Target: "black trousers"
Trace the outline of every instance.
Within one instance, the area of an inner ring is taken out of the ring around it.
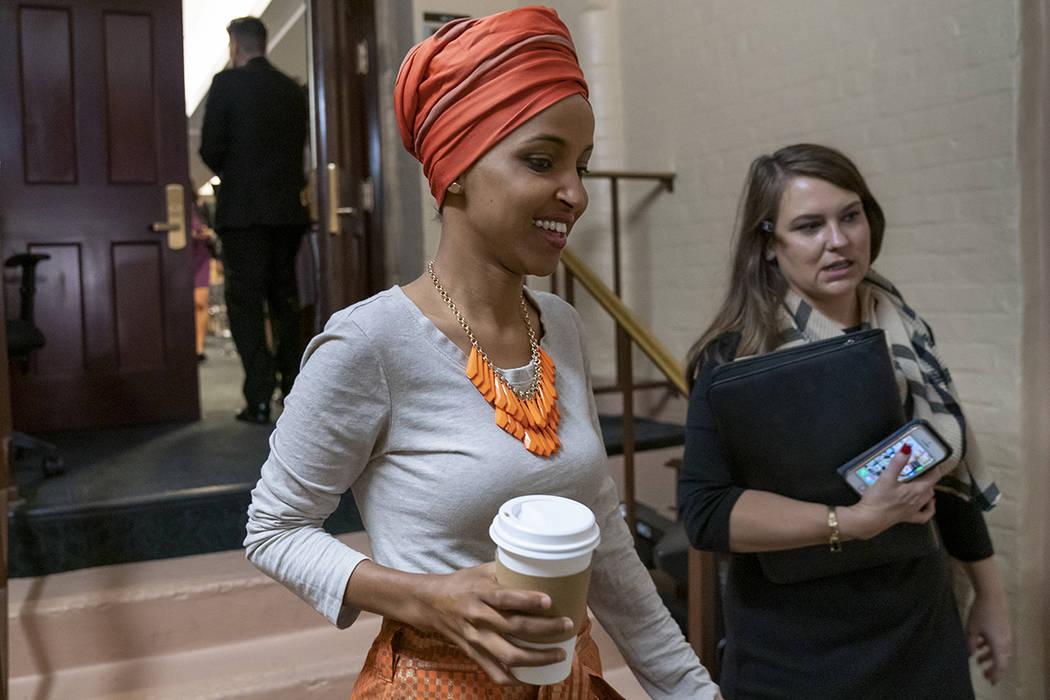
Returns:
[[[284,395],[291,390],[301,360],[300,307],[296,274],[296,258],[305,227],[261,227],[219,229],[225,278],[225,296],[230,329],[245,372],[243,393],[249,407],[269,402],[278,383]],[[268,312],[274,343],[274,353],[268,347],[265,322]]]

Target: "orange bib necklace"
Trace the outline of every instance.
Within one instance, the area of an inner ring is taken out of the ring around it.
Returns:
[[[532,381],[526,391],[518,391],[508,383],[501,369],[494,366],[482,348],[466,320],[446,292],[433,269],[434,260],[427,263],[427,272],[441,297],[449,307],[470,341],[471,347],[465,374],[495,411],[495,422],[503,430],[521,441],[527,450],[539,456],[548,456],[556,453],[561,444],[556,431],[560,417],[555,386],[555,363],[540,346],[530,322],[523,288],[521,300],[522,316],[528,332],[531,356]]]

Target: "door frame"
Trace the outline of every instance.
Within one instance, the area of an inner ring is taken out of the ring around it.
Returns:
[[[381,161],[381,129],[377,74],[375,0],[309,0],[310,38],[313,179],[317,218],[314,232],[320,280],[315,332],[333,312],[378,292],[388,284],[384,261],[384,226],[385,202]],[[362,41],[366,48],[362,60],[368,71],[349,80],[347,66],[359,61],[356,55],[345,56]],[[335,182],[327,164],[335,163],[339,169]],[[363,120],[351,117],[350,111],[364,116]],[[336,213],[352,208],[354,215]],[[371,196],[363,195],[368,182]],[[330,221],[338,222],[333,233]]]
[[[8,371],[8,360],[5,323],[0,329],[0,516],[0,587],[0,602],[4,617],[4,623],[0,629],[0,700],[8,700],[9,678],[8,600],[9,596],[8,573],[8,511],[9,501],[18,497],[14,487],[13,466],[13,457],[11,449],[12,420]],[[0,317],[7,318],[4,303],[4,295],[0,293]]]
[[[1050,482],[1050,432],[1050,358],[1045,350],[1050,347],[1050,227],[1050,89],[1050,0],[1022,0],[1019,13],[1022,54],[1021,61],[1017,148],[1020,173],[1020,212],[1021,282],[1023,299],[1021,357],[1021,460],[1016,483],[1024,492],[1019,494],[1020,512],[1017,522],[1019,545],[1015,555],[1018,593],[1014,604],[1019,691],[1026,697],[1046,697],[1050,689]]]

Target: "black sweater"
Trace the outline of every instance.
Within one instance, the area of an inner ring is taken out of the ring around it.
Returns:
[[[732,483],[729,464],[720,446],[715,425],[706,397],[714,367],[720,363],[716,360],[708,359],[701,363],[691,394],[685,437],[685,454],[678,481],[678,499],[680,514],[692,544],[701,550],[729,551],[729,516],[734,504],[744,489]],[[935,519],[948,554],[962,561],[977,561],[991,556],[994,551],[982,512],[974,502],[963,500],[951,494],[937,491]],[[719,354],[724,357],[733,357],[737,338],[730,336],[718,343]]]

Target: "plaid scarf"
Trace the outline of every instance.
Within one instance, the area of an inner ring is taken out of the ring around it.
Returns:
[[[984,475],[984,466],[973,433],[969,428],[947,369],[937,352],[931,328],[903,299],[899,291],[885,278],[871,270],[858,288],[863,326],[882,328],[885,332],[906,415],[913,419],[922,419],[930,423],[951,447],[952,455],[944,462],[944,474],[935,488],[975,502],[985,511],[994,507],[999,497],[998,487]],[[840,327],[813,308],[790,289],[785,296],[781,318],[781,343],[778,350],[830,337],[842,332]]]

